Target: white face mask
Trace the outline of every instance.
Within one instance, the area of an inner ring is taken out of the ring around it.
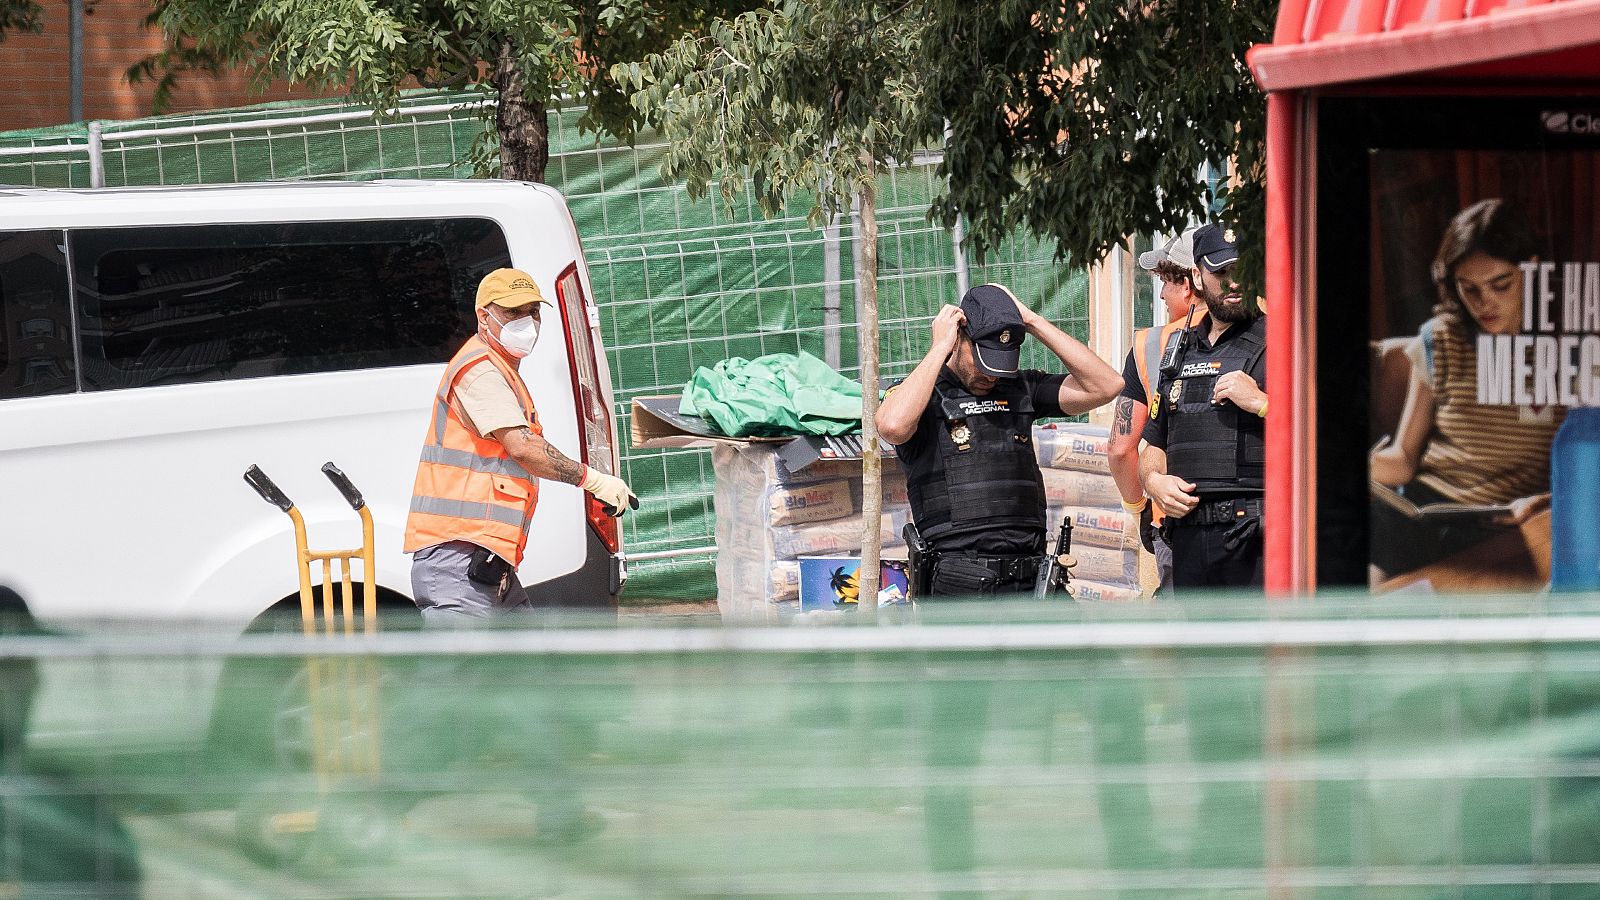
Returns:
[[[503,326],[497,339],[490,330],[491,337],[502,347],[509,356],[518,359],[528,356],[536,343],[540,329],[540,321],[530,315],[499,323]],[[491,312],[498,323],[499,317]]]

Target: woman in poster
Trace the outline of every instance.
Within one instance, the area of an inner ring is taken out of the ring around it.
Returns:
[[[1538,258],[1539,247],[1530,229],[1497,197],[1476,202],[1456,215],[1445,232],[1430,271],[1439,299],[1408,355],[1412,364],[1407,399],[1394,435],[1384,435],[1371,452],[1370,475],[1374,484],[1395,487],[1404,501],[1373,504],[1372,564],[1391,576],[1440,559],[1524,522],[1549,504],[1549,447],[1563,415],[1561,408],[1479,404],[1475,343],[1479,334],[1517,334],[1523,311],[1523,274],[1519,263]],[[1414,518],[1399,510],[1441,503],[1460,505],[1453,515]],[[1471,507],[1496,507],[1475,516]]]

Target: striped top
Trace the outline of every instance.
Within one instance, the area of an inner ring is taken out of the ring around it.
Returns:
[[[1476,352],[1466,335],[1446,316],[1437,316],[1422,325],[1418,342],[1423,360],[1412,360],[1416,370],[1430,375],[1435,399],[1434,426],[1425,448],[1416,480],[1457,502],[1472,504],[1498,504],[1550,491],[1550,446],[1566,412],[1563,407],[1481,405],[1477,401]]]

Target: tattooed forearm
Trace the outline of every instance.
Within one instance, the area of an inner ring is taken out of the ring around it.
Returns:
[[[1120,396],[1115,400],[1114,411],[1113,434],[1120,435],[1127,435],[1132,433],[1132,412],[1134,404],[1131,398]]]
[[[532,475],[538,478],[553,480],[580,486],[585,474],[585,466],[568,458],[541,436],[532,432],[530,428],[523,426],[509,428],[495,432],[495,437],[502,442],[508,453]]]
[[[566,457],[550,443],[544,441],[544,450],[554,474],[555,479],[569,484],[578,485],[583,481],[584,467],[580,464]]]

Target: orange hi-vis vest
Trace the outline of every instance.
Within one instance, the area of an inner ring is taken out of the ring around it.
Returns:
[[[1160,329],[1153,327],[1137,330],[1134,335],[1135,361],[1139,376],[1145,388],[1147,409],[1151,405],[1150,400],[1157,392],[1160,376],[1159,367],[1162,354],[1176,333],[1188,325],[1195,325],[1203,318],[1207,311],[1203,304],[1197,304],[1189,317],[1180,317],[1169,322]]]
[[[1146,405],[1148,409],[1159,388],[1160,370],[1160,360],[1164,351],[1184,327],[1198,323],[1208,311],[1203,303],[1197,303],[1190,316],[1173,319],[1161,328],[1149,327],[1135,332],[1133,345],[1135,364],[1146,394]],[[1152,522],[1157,525],[1164,520],[1164,514],[1158,505],[1152,505],[1151,512]]]
[[[404,551],[408,553],[448,541],[463,540],[482,546],[514,565],[520,565],[538,495],[538,480],[508,455],[500,441],[478,435],[459,411],[459,404],[452,395],[461,376],[475,364],[487,359],[500,371],[514,391],[532,433],[543,435],[531,397],[512,363],[494,351],[477,335],[469,339],[448,365],[438,387],[431,425],[423,445],[406,527]]]

